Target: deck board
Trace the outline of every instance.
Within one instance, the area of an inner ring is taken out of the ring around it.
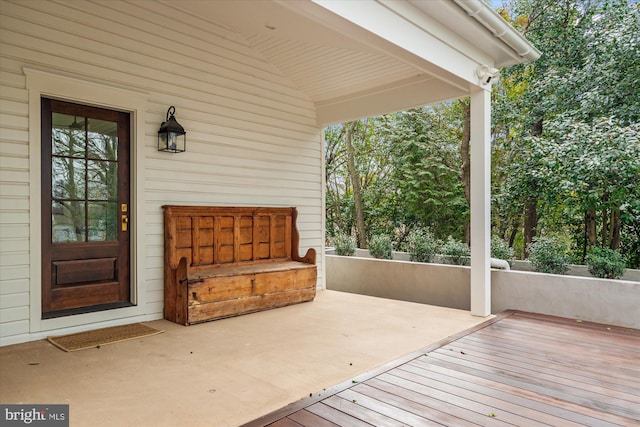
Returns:
[[[314,404],[307,408],[308,411],[342,427],[369,427],[371,424],[364,422],[358,418],[357,414],[352,415],[328,405],[323,402]]]
[[[450,344],[451,349],[463,351],[464,347],[472,354],[476,354],[482,357],[494,358],[507,357],[515,363],[526,363],[539,368],[549,368],[556,371],[561,371],[571,376],[574,370],[578,370],[577,377],[591,378],[611,387],[632,393],[638,393],[637,382],[630,373],[612,372],[609,365],[602,363],[589,363],[583,359],[582,364],[588,364],[589,368],[588,374],[581,368],[577,368],[574,362],[566,358],[551,357],[532,353],[523,354],[521,350],[515,350],[507,347],[494,344],[489,344],[469,339],[461,342]]]
[[[304,409],[296,412],[283,419],[287,419],[295,422],[305,427],[339,427],[338,424],[333,423],[323,418]]]
[[[511,401],[525,407],[538,411],[553,414],[568,421],[577,423],[580,425],[593,425],[599,418],[598,417],[602,415],[601,411],[595,411],[589,408],[524,390],[491,380],[487,380],[479,377],[448,369],[439,367],[432,364],[429,368],[430,375],[436,378],[445,378],[444,380],[457,385],[462,389],[473,389],[477,386],[483,387],[495,397]],[[446,377],[453,377],[459,379],[457,383],[450,379],[446,379]]]
[[[640,330],[598,324],[535,314],[511,311],[450,340],[423,350],[351,382],[342,384],[312,398],[305,399],[248,424],[252,427],[270,425],[278,427],[301,426],[418,426],[439,425],[462,426],[483,425],[562,426],[625,426],[640,425]]]
[[[445,425],[454,425],[462,427],[467,426],[474,426],[478,424],[457,416],[450,415],[451,406],[444,402],[414,393],[410,390],[395,386],[389,383],[379,382],[375,378],[364,384],[360,384],[351,389],[364,395],[387,403],[414,414]]]
[[[301,424],[298,423],[294,421],[289,418],[283,418],[271,424],[271,426],[276,427],[301,427]]]

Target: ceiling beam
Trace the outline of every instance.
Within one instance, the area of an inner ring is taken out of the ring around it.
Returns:
[[[468,92],[431,77],[422,76],[397,82],[398,81],[370,90],[316,103],[316,121],[319,127],[323,127],[332,124],[344,122],[423,106],[463,97],[468,96]]]

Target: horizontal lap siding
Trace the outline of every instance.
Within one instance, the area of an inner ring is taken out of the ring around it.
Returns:
[[[84,2],[46,1],[31,2],[0,0],[0,200],[0,280],[0,313],[1,337],[28,333],[30,272],[29,239],[29,172],[28,93],[22,68],[26,66],[58,73],[69,73],[85,80],[148,93],[144,141],[136,141],[140,155],[144,156],[144,225],[144,283],[139,285],[151,317],[162,315],[162,276],[163,230],[161,205],[179,204],[298,206],[301,253],[310,247],[320,248],[323,244],[321,194],[321,135],[315,124],[315,112],[312,103],[234,33],[198,17],[185,14],[160,3],[107,1]],[[187,131],[187,152],[174,155],[155,151],[157,130],[170,105],[176,105],[176,117]]]
[[[30,284],[29,271],[29,176],[28,109],[27,99],[28,95],[25,86],[25,78],[16,62],[0,57],[0,281],[0,336],[27,334],[29,327],[29,288]],[[0,52],[1,56],[4,50],[2,45]]]

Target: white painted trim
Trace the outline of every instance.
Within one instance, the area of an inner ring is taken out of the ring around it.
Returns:
[[[321,138],[320,142],[321,146],[320,154],[321,170],[321,213],[322,211],[321,230],[323,240],[326,240],[326,164],[325,159],[326,147],[325,132],[323,128],[321,131]],[[323,244],[320,251],[321,265],[321,273],[322,277],[321,284],[321,289],[326,289],[327,280],[326,279],[327,275],[326,262],[326,244]]]
[[[491,159],[490,132],[491,121],[490,86],[486,88],[476,88],[472,90],[470,101],[470,117],[471,145],[470,149],[471,173],[471,199],[470,203],[471,221],[471,314],[478,316],[487,316],[491,314],[491,280],[490,257],[490,242],[491,238],[490,215],[491,189],[490,185]]]
[[[84,325],[106,322],[118,322],[125,318],[145,316],[145,294],[141,288],[145,284],[144,229],[144,164],[145,118],[147,106],[148,94],[84,79],[80,77],[24,67],[23,71],[26,76],[26,86],[29,92],[29,111],[30,219],[30,334],[56,329],[80,327]],[[39,99],[43,96],[130,112],[132,116],[131,164],[131,214],[133,218],[131,238],[131,286],[132,300],[137,306],[43,320],[41,316],[41,140],[41,103]]]
[[[401,82],[394,82],[376,89],[316,103],[316,118],[318,126],[322,126],[354,120],[365,117],[369,117],[433,104],[467,96],[469,91],[459,89],[437,79],[424,75],[413,78],[407,79]]]

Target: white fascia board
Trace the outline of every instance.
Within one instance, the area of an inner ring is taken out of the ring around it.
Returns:
[[[383,87],[379,87],[374,90],[350,95],[316,103],[316,119],[318,127],[324,127],[331,124],[340,123],[367,117],[424,106],[462,97],[468,96],[468,92],[437,79],[424,77],[420,78],[407,79],[401,82],[394,82]]]
[[[480,63],[461,53],[414,23],[409,21],[384,5],[372,0],[354,0],[346,1],[324,0],[312,0],[313,2],[387,41],[418,58],[411,64],[419,66],[422,59],[474,85],[479,84],[474,72]],[[394,55],[400,59],[407,61],[407,57],[398,52],[389,52],[387,49],[386,54]],[[437,77],[441,78],[430,70],[424,70]],[[492,62],[486,65],[494,66]]]
[[[446,25],[438,21],[431,16],[417,8],[409,1],[385,0],[375,0],[379,3],[383,5],[388,9],[442,42],[450,48],[465,56],[475,62],[481,64],[492,64],[496,60],[485,51],[478,48],[478,43],[471,43],[463,38],[456,30],[455,27],[460,24],[460,17],[456,18],[458,22]],[[448,3],[440,4],[439,2],[437,7],[442,8],[449,5]],[[455,22],[454,14],[449,12]],[[451,4],[450,7],[455,8],[456,4]],[[465,19],[464,14],[461,18]]]

